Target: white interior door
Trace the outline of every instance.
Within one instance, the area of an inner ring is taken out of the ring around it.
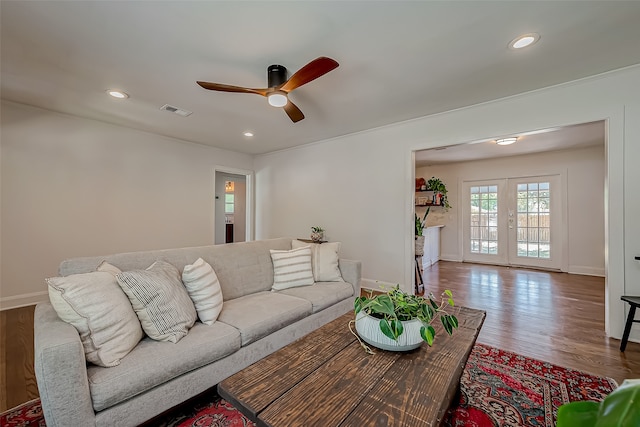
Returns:
[[[560,175],[547,175],[549,176],[526,177],[481,181],[468,181],[463,184],[464,201],[463,220],[463,260],[467,261],[506,265],[514,265],[553,269],[561,269],[564,241],[561,227],[563,214],[561,201],[563,196]]]

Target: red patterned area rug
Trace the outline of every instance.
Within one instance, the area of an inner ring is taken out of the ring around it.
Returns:
[[[555,427],[558,407],[565,403],[580,400],[601,401],[618,386],[613,379],[591,375],[584,372],[561,367],[481,344],[475,344],[461,377],[461,393],[458,401],[453,403],[443,426],[450,427],[472,427],[517,426]]]
[[[618,386],[611,378],[594,376],[583,372],[561,367],[477,343],[470,356],[461,378],[461,393],[458,401],[453,404],[443,425],[447,427],[468,427],[521,426],[554,427],[558,406],[568,402],[578,400],[589,400],[600,401]],[[173,427],[251,427],[256,426],[227,402],[218,396],[215,389],[211,390],[148,422],[144,426]],[[0,427],[45,427],[40,401],[37,399],[0,414]]]

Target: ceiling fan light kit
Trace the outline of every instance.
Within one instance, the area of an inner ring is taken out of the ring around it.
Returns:
[[[288,99],[285,93],[280,91],[276,91],[271,93],[267,96],[269,104],[272,106],[277,107],[283,107],[287,104],[288,100]]]
[[[209,82],[197,81],[197,84],[208,90],[242,93],[251,93],[260,95],[268,98],[269,104],[275,107],[282,107],[291,120],[295,123],[301,120],[305,117],[301,110],[292,102],[288,98],[288,94],[295,89],[316,79],[338,67],[339,65],[335,60],[325,57],[320,57],[305,65],[287,80],[287,70],[284,66],[278,65],[272,65],[268,67],[267,72],[268,88],[262,89],[249,88]]]

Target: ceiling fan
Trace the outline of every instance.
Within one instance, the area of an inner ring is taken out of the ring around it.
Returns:
[[[262,89],[249,88],[209,82],[197,81],[197,84],[206,89],[211,90],[228,92],[249,93],[257,94],[268,98],[269,104],[275,107],[283,107],[288,116],[294,123],[304,119],[304,115],[300,109],[288,99],[287,94],[297,88],[316,79],[338,67],[340,65],[334,60],[327,57],[319,57],[304,66],[287,79],[287,70],[284,66],[278,65],[272,65],[268,67],[268,88]]]

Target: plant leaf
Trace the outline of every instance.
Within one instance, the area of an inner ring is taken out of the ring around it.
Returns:
[[[453,296],[452,292],[448,289],[443,292],[450,298],[454,297]]]
[[[592,427],[596,425],[598,411],[601,404],[593,401],[575,401],[563,405],[558,408],[557,417],[557,422],[556,427],[573,427],[577,426],[586,427]]]
[[[448,304],[453,307],[454,305],[454,300],[452,298],[448,298]]]
[[[354,306],[355,314],[358,314],[362,309],[364,305],[367,301],[368,300],[366,297],[362,296],[361,297],[357,297],[354,302]]]
[[[397,339],[403,332],[403,325],[401,321],[399,320],[391,320],[390,325],[392,334],[394,335],[394,339],[397,340]]]
[[[448,316],[440,316],[440,318],[446,332],[450,335],[452,334],[452,327],[450,323],[449,324]]]
[[[420,312],[422,319],[420,320],[423,320],[427,322],[427,323],[431,321],[434,315],[434,311],[433,310],[430,306],[425,304],[420,307]]]
[[[388,337],[393,340],[397,340],[396,336],[395,338],[393,332],[389,323],[386,319],[381,319],[379,323],[380,329],[384,335]]]
[[[448,318],[450,325],[451,323],[452,328],[458,328],[459,325],[458,320],[454,315],[449,315]]]
[[[437,311],[439,308],[437,303],[431,298],[429,298],[430,303],[433,308],[433,309]]]
[[[420,329],[420,334],[423,340],[430,346],[433,344],[435,336],[435,329],[430,325],[426,326],[428,327],[422,326]]]
[[[388,315],[392,317],[396,317],[394,311],[394,305],[392,300],[389,295],[380,295],[371,301],[376,303],[370,307],[379,313]]]

